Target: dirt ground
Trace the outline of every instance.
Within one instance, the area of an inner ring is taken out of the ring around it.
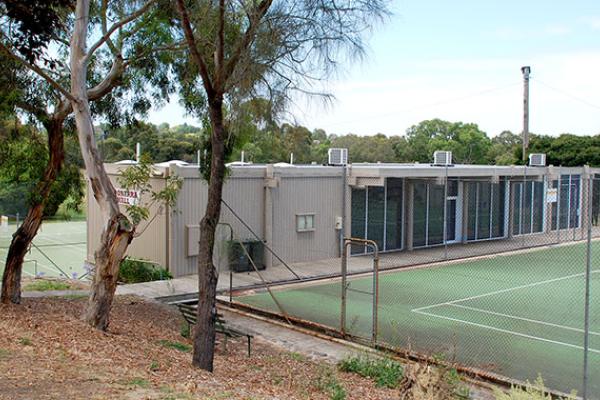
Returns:
[[[117,297],[112,311],[109,332],[103,333],[86,326],[79,318],[85,304],[86,298],[26,298],[21,305],[0,305],[0,399],[258,399],[331,399],[336,385],[343,387],[347,399],[398,399],[398,390],[376,388],[372,381],[354,374],[342,373],[329,363],[312,361],[296,353],[285,352],[257,339],[253,340],[252,358],[247,358],[245,339],[229,340],[226,349],[219,336],[214,373],[204,372],[191,367],[191,341],[181,336],[182,319],[176,309],[157,303],[144,301],[135,297]]]

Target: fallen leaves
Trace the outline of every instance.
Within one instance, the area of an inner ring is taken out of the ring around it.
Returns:
[[[112,310],[109,332],[101,332],[89,327],[80,318],[87,299],[77,298],[38,298],[24,299],[22,305],[0,305],[0,377],[0,399],[34,398],[39,399],[177,399],[204,398],[223,399],[329,399],[331,394],[316,384],[324,373],[332,374],[350,399],[376,400],[398,398],[397,390],[375,388],[371,381],[352,374],[338,372],[333,365],[309,360],[292,353],[283,352],[256,337],[253,343],[253,357],[247,358],[245,340],[228,340],[227,350],[218,336],[214,374],[191,367],[191,354],[180,349],[193,343],[181,336],[180,331],[183,321],[175,308],[133,297],[117,297]],[[25,345],[20,338],[26,338],[30,341]],[[182,346],[164,345],[179,342]]]

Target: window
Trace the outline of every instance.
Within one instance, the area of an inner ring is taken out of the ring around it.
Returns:
[[[314,231],[315,229],[315,223],[314,219],[315,215],[313,214],[299,214],[297,215],[296,216],[296,222],[297,232],[301,232]]]
[[[368,186],[364,188],[352,188],[351,209],[351,236],[355,238],[364,238],[376,241],[380,251],[395,250],[402,248],[403,186],[403,178],[387,178],[383,187]],[[371,250],[363,245],[351,244],[351,254],[363,254]]]

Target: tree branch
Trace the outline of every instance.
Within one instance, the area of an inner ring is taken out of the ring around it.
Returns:
[[[15,54],[7,47],[0,40],[0,49],[8,56],[14,60],[20,63],[41,77],[45,80],[55,89],[71,101],[75,101],[75,99],[68,90],[63,87],[56,81],[52,78],[39,67],[26,61]]]
[[[177,0],[177,8],[180,15],[182,28],[191,53],[194,60],[198,66],[205,90],[209,99],[214,98],[216,93],[211,81],[209,73],[206,65],[201,54],[199,53],[194,35],[192,30],[188,13],[183,1],[184,0]]]
[[[171,44],[162,46],[158,46],[142,53],[134,55],[135,59],[130,58],[124,59],[124,67],[128,67],[133,61],[137,62],[145,59],[152,55],[152,54],[164,51],[170,51],[175,52],[184,50],[188,47],[186,41],[181,41]]]
[[[106,17],[108,5],[108,0],[102,0],[101,7],[101,25],[102,33],[106,38],[106,42],[112,54],[116,55],[120,53],[110,38],[110,35],[106,36],[107,34],[107,17]]]
[[[242,55],[242,53],[248,49],[254,38],[255,32],[260,22],[272,4],[272,0],[262,0],[251,16],[249,25],[244,34],[244,35],[225,66],[223,73],[224,83],[230,78]]]
[[[87,53],[86,60],[83,61],[86,63],[96,50],[106,42],[110,40],[110,36],[119,28],[136,19],[140,16],[144,14],[156,0],[148,0],[144,5],[134,12],[130,14],[126,17],[112,25],[103,35],[97,42],[92,45]]]
[[[217,39],[216,49],[215,56],[215,69],[216,77],[215,86],[219,88],[223,87],[224,79],[224,71],[223,67],[224,57],[224,35],[225,13],[225,7],[224,0],[219,0],[219,21]]]
[[[121,57],[117,56],[113,61],[113,63],[109,72],[102,81],[95,86],[87,90],[87,96],[89,101],[93,101],[99,99],[111,91],[117,84],[125,69],[125,65]],[[57,118],[64,119],[73,111],[72,103],[61,98],[52,115],[52,118]]]

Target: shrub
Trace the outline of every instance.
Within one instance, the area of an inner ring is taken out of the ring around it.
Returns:
[[[118,281],[126,283],[134,283],[154,281],[167,279],[171,279],[172,275],[165,269],[161,267],[158,267],[151,263],[146,261],[128,258],[124,258],[120,265]]]
[[[390,358],[371,358],[363,356],[353,356],[342,361],[338,364],[338,368],[344,372],[350,372],[373,379],[378,387],[384,387],[393,388],[397,387],[403,375],[403,369],[401,364]]]
[[[186,322],[182,322],[181,326],[180,327],[180,335],[185,338],[188,339],[190,338],[191,334],[190,329],[190,325]]]

